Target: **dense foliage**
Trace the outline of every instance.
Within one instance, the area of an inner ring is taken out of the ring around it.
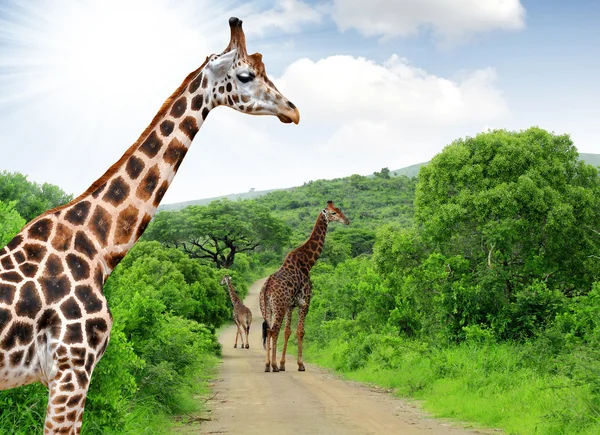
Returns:
[[[16,201],[15,205],[15,209],[26,221],[30,221],[35,217],[50,209],[57,207],[68,202],[72,199],[72,195],[67,194],[58,186],[47,183],[40,184],[27,180],[27,176],[16,172],[14,174],[4,171],[0,173],[0,201],[7,203],[11,201]]]
[[[6,245],[20,230],[24,226],[26,222],[21,216],[15,208],[16,201],[5,203],[0,200],[0,246]]]
[[[538,128],[518,133],[497,132],[454,142],[421,170],[416,195],[416,228],[405,231],[384,230],[375,258],[379,271],[403,292],[402,296],[412,308],[402,312],[409,323],[418,323],[430,330],[445,325],[445,333],[454,338],[464,337],[464,326],[491,327],[499,338],[526,338],[551,321],[566,297],[589,292],[593,282],[600,278],[600,239],[593,229],[600,228],[600,185],[597,170],[577,159],[577,152],[567,136],[552,136]]]

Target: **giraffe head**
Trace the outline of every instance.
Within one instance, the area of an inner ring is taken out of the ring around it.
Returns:
[[[231,39],[229,44],[221,54],[214,54],[208,57],[205,69],[211,94],[216,104],[228,106],[238,111],[254,115],[273,115],[278,117],[281,122],[298,124],[300,115],[296,106],[281,94],[267,76],[261,53],[256,53],[248,56],[246,49],[245,35],[242,29],[242,21],[232,16],[229,21],[231,32]]]
[[[225,275],[222,279],[220,283],[221,285],[225,285],[229,283],[231,279],[231,277],[227,275]]]
[[[328,222],[335,221],[340,222],[348,226],[350,222],[340,210],[334,206],[333,201],[329,200],[326,207],[322,212]]]

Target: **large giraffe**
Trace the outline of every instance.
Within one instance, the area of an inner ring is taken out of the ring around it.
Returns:
[[[241,19],[230,18],[231,40],[222,54],[209,56],[201,67],[192,72],[166,101],[140,137],[108,171],[72,202],[43,214],[32,221],[5,247],[0,250],[0,390],[40,381],[49,388],[49,399],[43,433],[80,434],[85,401],[92,371],[106,349],[112,324],[112,319],[102,288],[108,276],[145,230],[179,167],[192,141],[211,109],[223,105],[253,115],[275,115],[284,123],[299,123],[299,111],[275,87],[267,77],[260,53],[247,55]]]
[[[348,225],[349,221],[339,209],[335,207],[332,201],[328,201],[325,209],[320,212],[310,237],[304,244],[288,253],[280,269],[270,276],[262,287],[259,300],[261,312],[264,318],[263,327],[263,345],[266,350],[265,372],[269,372],[272,366],[273,372],[285,371],[285,356],[289,337],[291,333],[291,326],[292,314],[295,307],[299,307],[299,315],[297,329],[298,351],[297,360],[299,372],[305,370],[302,358],[302,344],[304,333],[304,321],[308,312],[312,291],[312,285],[310,279],[310,270],[319,258],[322,251],[329,221],[341,222]],[[278,336],[284,316],[286,316],[286,323],[284,337],[284,345],[279,368],[276,362],[276,349]]]
[[[224,276],[221,282],[221,285],[227,285],[229,293],[233,306],[233,319],[237,327],[237,330],[234,348],[237,348],[238,335],[240,338],[242,343],[241,348],[249,349],[249,339],[248,341],[249,332],[252,320],[252,314],[250,309],[244,305],[240,298],[238,297],[232,284],[230,276]],[[244,347],[244,340],[243,335],[245,333],[246,343]]]

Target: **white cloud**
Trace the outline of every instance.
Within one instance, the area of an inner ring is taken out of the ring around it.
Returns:
[[[273,8],[252,14],[244,18],[245,28],[247,34],[263,34],[270,30],[276,29],[281,30],[287,33],[295,33],[300,31],[304,25],[315,24],[320,23],[324,12],[322,8],[315,7],[300,0],[277,0]]]
[[[497,123],[509,116],[510,112],[502,95],[495,85],[496,74],[492,68],[481,69],[462,74],[461,79],[450,79],[433,75],[412,65],[395,55],[382,64],[365,59],[348,56],[333,56],[314,62],[305,58],[293,63],[276,84],[300,108],[302,121],[292,140],[298,142],[302,141],[323,160],[344,170],[336,176],[371,172],[384,164],[395,168],[427,160],[444,145],[458,137],[479,132],[490,123]]]
[[[475,35],[493,30],[518,30],[524,28],[525,10],[519,0],[369,0],[333,0],[332,17],[341,30],[355,29],[365,35],[387,38],[417,35],[425,29],[432,31],[436,38],[445,43],[456,43]]]
[[[506,114],[508,110],[500,92],[494,85],[496,74],[492,68],[481,69],[466,73],[458,81],[433,75],[413,66],[406,60],[393,55],[382,64],[360,57],[337,55],[314,62],[308,59],[298,60],[288,67],[279,82],[284,90],[299,96],[298,104],[306,114],[305,120],[325,123],[338,122],[352,123],[358,120],[385,121],[395,123],[430,123],[441,126],[477,122],[482,123]]]

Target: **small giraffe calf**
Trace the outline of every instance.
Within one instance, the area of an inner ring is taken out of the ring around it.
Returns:
[[[221,285],[228,285],[229,294],[233,305],[233,319],[237,326],[237,330],[234,348],[237,348],[238,334],[242,342],[241,348],[244,348],[243,330],[245,332],[246,340],[245,348],[249,350],[249,342],[248,338],[250,327],[252,320],[252,314],[249,308],[245,306],[235,292],[235,290],[231,282],[231,276],[224,276],[221,282]]]

